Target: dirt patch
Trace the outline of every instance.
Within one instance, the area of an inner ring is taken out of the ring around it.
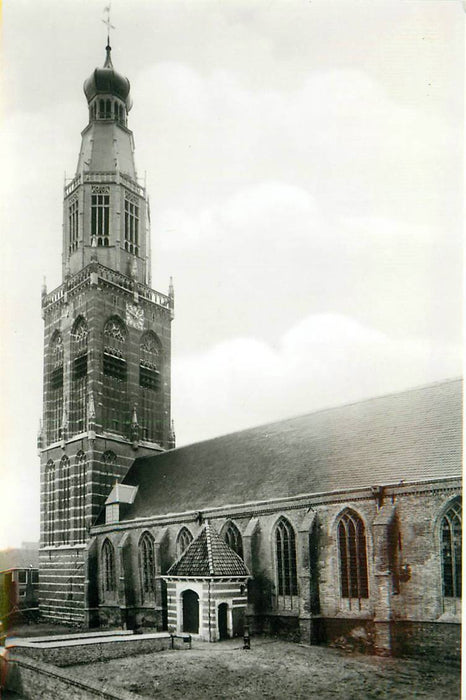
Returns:
[[[346,653],[340,650],[320,647],[306,647],[282,641],[266,639],[252,639],[251,650],[245,651],[238,640],[212,644],[196,642],[190,651],[166,651],[74,667],[87,678],[108,682],[146,697],[164,700],[180,700],[188,697],[192,700],[209,700],[224,698],[252,699],[273,698],[286,700],[316,697],[327,700],[343,697],[347,700],[359,700],[413,698],[453,700],[460,697],[460,669],[426,660],[386,659]]]

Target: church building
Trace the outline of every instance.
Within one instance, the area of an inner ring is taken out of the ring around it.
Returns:
[[[281,634],[304,643],[331,643],[382,654],[431,653],[448,657],[459,653],[461,602],[461,475],[462,381],[451,380],[242,431],[176,449],[170,414],[170,328],[174,312],[174,294],[155,292],[151,286],[150,216],[148,195],[137,179],[127,114],[132,106],[129,81],[114,70],[108,44],[104,66],[96,69],[84,84],[90,123],[84,128],[76,175],[64,190],[63,284],[51,293],[43,292],[42,307],[45,326],[43,427],[39,440],[41,470],[40,606],[43,617],[76,625],[187,632],[208,642],[242,634],[246,623],[253,633]]]

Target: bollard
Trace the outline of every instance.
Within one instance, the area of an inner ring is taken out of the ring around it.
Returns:
[[[250,648],[250,637],[249,626],[245,624],[244,628],[243,641],[244,642],[243,647],[244,650],[249,650]]]

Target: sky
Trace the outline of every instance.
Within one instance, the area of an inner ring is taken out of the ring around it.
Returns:
[[[147,182],[152,214],[153,287],[166,293],[170,275],[174,277],[176,304],[173,326],[172,397],[178,446],[252,426],[460,375],[462,370],[462,224],[464,9],[457,0],[112,0],[112,64],[130,79],[134,105],[128,119],[135,136],[137,173]],[[40,290],[45,275],[49,292],[61,283],[61,237],[64,177],[73,178],[88,111],[81,84],[105,58],[104,0],[3,0],[1,61],[1,280],[1,497],[0,548],[39,538],[39,461],[35,444],[42,407],[43,324],[40,314]]]

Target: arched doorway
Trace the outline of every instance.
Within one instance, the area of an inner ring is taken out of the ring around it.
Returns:
[[[219,640],[228,639],[228,630],[227,617],[228,607],[227,603],[221,603],[218,607],[218,618]]]
[[[189,589],[184,591],[182,595],[183,623],[183,632],[198,634],[199,632],[199,595],[192,590]]]

